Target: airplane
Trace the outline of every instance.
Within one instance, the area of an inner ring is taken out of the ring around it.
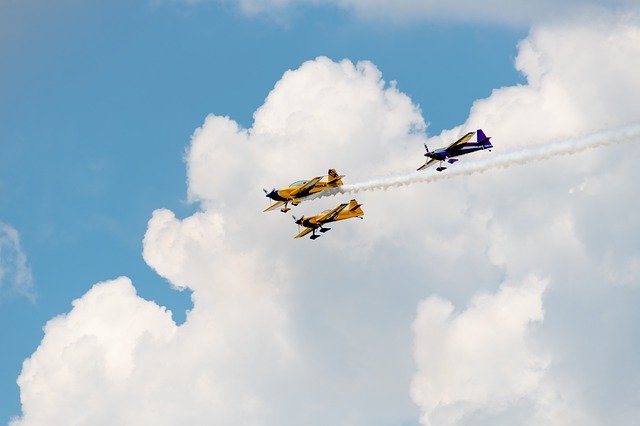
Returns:
[[[275,203],[266,208],[264,212],[270,211],[283,205],[285,206],[281,210],[284,214],[290,210],[287,206],[289,202],[295,207],[301,202],[303,198],[308,196],[328,189],[335,188],[343,184],[341,179],[346,175],[340,175],[333,169],[329,169],[326,181],[323,180],[324,176],[315,177],[309,180],[303,180],[292,183],[289,187],[277,190],[274,188],[270,193],[265,189],[263,189],[267,197],[275,201]]]
[[[466,134],[458,140],[446,147],[430,151],[425,143],[426,152],[424,155],[429,158],[424,164],[416,170],[420,171],[438,162],[441,164],[435,169],[440,172],[448,168],[442,166],[442,162],[445,161],[452,164],[458,161],[456,157],[480,150],[489,149],[494,148],[490,141],[491,137],[487,137],[481,129],[478,129],[477,132],[470,132]],[[477,142],[468,142],[474,134],[477,134]]]
[[[339,205],[333,209],[325,211],[316,215],[308,217],[302,217],[299,219],[294,218],[295,223],[300,227],[301,226],[306,227],[293,238],[300,238],[310,233],[313,233],[310,237],[313,241],[321,236],[315,233],[317,229],[322,233],[328,232],[331,228],[323,227],[324,224],[351,218],[357,217],[362,219],[364,214],[360,204],[353,198],[348,204],[344,203]]]

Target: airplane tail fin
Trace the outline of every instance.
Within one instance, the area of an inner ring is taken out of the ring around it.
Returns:
[[[491,137],[486,136],[482,130],[478,128],[477,133],[477,143],[481,145],[482,149],[487,149],[492,150],[490,149],[494,147],[490,141]]]
[[[481,142],[485,140],[490,139],[490,138],[486,136],[482,129],[478,129],[476,133],[477,134],[477,138],[478,142]]]
[[[361,204],[360,204],[354,199],[352,199],[349,203],[347,207],[348,211],[353,213],[358,216],[363,216],[364,214],[363,210],[361,208]]]
[[[341,179],[346,175],[339,175],[336,171],[335,169],[329,169],[328,172],[328,179],[327,183],[336,186],[344,184],[343,183]]]

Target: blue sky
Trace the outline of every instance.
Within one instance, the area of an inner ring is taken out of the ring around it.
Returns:
[[[0,220],[18,230],[34,278],[36,303],[16,294],[1,297],[3,360],[0,369],[0,416],[5,420],[20,413],[17,379],[22,361],[34,351],[42,337],[42,327],[47,320],[70,309],[70,303],[97,282],[126,274],[133,279],[140,295],[170,308],[180,323],[190,303],[187,292],[175,292],[143,262],[140,245],[152,210],[165,206],[183,217],[196,209],[187,203],[183,158],[191,134],[209,112],[229,116],[248,128],[252,122],[252,114],[285,71],[323,54],[333,59],[370,60],[378,66],[387,81],[396,80],[399,88],[421,105],[432,134],[463,121],[473,100],[490,95],[492,89],[523,80],[513,68],[517,41],[525,35],[525,30],[482,25],[442,24],[381,25],[358,21],[342,10],[310,7],[296,10],[279,23],[262,16],[245,17],[231,7],[208,4],[197,7],[139,2],[67,2],[43,12],[44,5],[33,1],[34,10],[18,11],[19,4],[1,6],[20,18],[0,43],[2,62],[0,69],[0,144]]]
[[[640,12],[630,0],[574,2],[494,2],[484,8],[466,0],[441,5],[401,0],[394,4],[369,0],[320,0],[294,6],[286,0],[96,2],[27,0],[0,4],[0,301],[2,356],[0,367],[0,419],[22,425],[76,421],[80,424],[119,423],[319,424],[387,425],[408,424],[633,424],[640,414],[640,340],[636,332],[640,286],[637,137],[620,144],[474,175],[452,171],[452,178],[383,191],[354,193],[365,209],[365,220],[341,224],[317,242],[292,240],[295,226],[278,212],[265,214],[262,190],[337,168],[350,183],[415,169],[422,162],[423,142],[434,148],[480,126],[493,137],[494,153],[478,153],[450,169],[531,146],[547,149],[556,141],[596,133],[616,135],[621,127],[639,122]],[[335,197],[304,202],[291,213],[308,215],[339,202]]]

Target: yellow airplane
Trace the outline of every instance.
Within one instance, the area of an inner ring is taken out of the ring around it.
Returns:
[[[299,219],[294,218],[295,223],[301,226],[305,227],[305,229],[298,233],[294,238],[300,238],[312,232],[311,239],[314,240],[321,236],[315,233],[317,229],[322,233],[324,233],[331,229],[323,226],[324,224],[351,218],[358,217],[362,219],[364,214],[360,204],[353,198],[348,204],[344,203],[339,205],[333,209],[325,211],[316,215],[308,217],[302,217]]]
[[[324,176],[315,177],[309,180],[303,180],[292,183],[289,187],[277,190],[274,188],[270,193],[265,189],[263,189],[267,197],[275,201],[275,203],[266,208],[264,212],[270,211],[280,206],[285,205],[281,210],[284,214],[291,209],[287,208],[288,202],[295,206],[301,202],[303,198],[331,188],[335,188],[343,184],[342,179],[345,175],[340,175],[333,169],[329,169],[326,181],[323,180]]]

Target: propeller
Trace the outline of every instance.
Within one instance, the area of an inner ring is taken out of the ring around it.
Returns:
[[[300,232],[300,227],[302,223],[304,216],[299,219],[297,219],[293,214],[292,217],[294,220],[294,221],[298,226],[298,232]]]
[[[269,191],[267,189],[263,188],[263,192],[264,192],[266,197],[271,198],[270,195]],[[268,206],[272,205],[271,204],[269,200],[268,202]],[[275,188],[272,190],[275,191]]]
[[[277,193],[276,189],[274,188],[270,193],[267,189],[263,188],[263,192],[264,191],[266,197],[271,199],[275,201],[275,196]],[[270,203],[269,200],[268,203]]]

